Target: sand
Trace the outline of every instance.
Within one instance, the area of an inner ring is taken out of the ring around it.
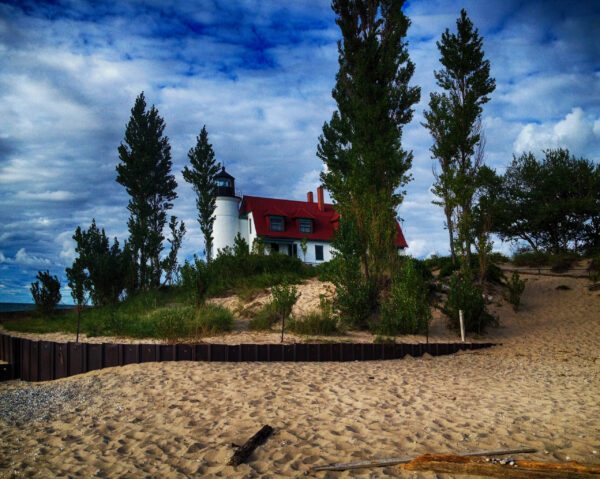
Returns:
[[[588,281],[582,279],[529,276],[521,310],[517,314],[501,299],[495,298],[493,308],[499,313],[501,326],[491,330],[482,340],[503,342],[501,346],[449,356],[362,363],[149,363],[102,370],[50,383],[31,384],[15,381],[0,384],[0,396],[27,388],[51,396],[54,385],[68,383],[65,387],[80,386],[88,398],[85,402],[65,401],[44,420],[0,419],[0,477],[84,477],[298,477],[312,465],[438,452],[457,452],[500,447],[531,446],[540,450],[527,458],[549,461],[575,460],[584,463],[600,463],[600,293],[587,291]],[[225,464],[233,452],[231,442],[241,444],[265,424],[275,427],[275,434],[251,456],[250,462],[234,468]],[[315,474],[319,477],[462,477],[403,471],[393,468]],[[571,290],[555,290],[563,284]]]

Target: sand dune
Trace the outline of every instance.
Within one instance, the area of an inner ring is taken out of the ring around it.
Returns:
[[[55,402],[46,418],[34,420],[0,414],[0,477],[54,477],[60,475],[95,477],[298,477],[311,465],[433,452],[458,451],[525,445],[540,449],[529,458],[543,460],[575,460],[585,463],[600,463],[600,293],[587,291],[585,279],[529,277],[521,311],[515,314],[507,304],[495,305],[502,324],[483,339],[502,342],[503,346],[451,356],[362,363],[150,363],[103,370],[50,383],[30,384],[13,381],[0,385],[0,402],[26,391]],[[277,429],[274,435],[252,455],[250,462],[235,468],[225,465],[233,451],[230,444],[244,442],[265,423]],[[321,474],[317,477],[454,477],[404,471],[390,468]],[[82,400],[57,392],[79,388]],[[26,414],[28,402],[18,408]],[[555,290],[563,284],[571,290]]]

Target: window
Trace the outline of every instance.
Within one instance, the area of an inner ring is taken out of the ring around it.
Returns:
[[[283,232],[284,230],[284,222],[283,217],[279,216],[270,216],[269,218],[270,230],[273,231]]]
[[[317,261],[323,261],[324,257],[323,256],[323,246],[321,245],[315,245],[315,256]]]
[[[312,233],[312,220],[310,219],[299,219],[299,232],[302,233]]]
[[[231,187],[231,183],[229,179],[221,178],[217,178],[216,181],[216,185],[220,187]]]

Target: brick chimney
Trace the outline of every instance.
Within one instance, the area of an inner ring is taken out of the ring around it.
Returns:
[[[322,187],[318,187],[317,189],[318,207],[319,211],[323,212],[324,210],[324,198],[323,189]]]
[[[313,192],[311,191],[307,193],[307,202],[309,203],[313,203],[314,201]]]

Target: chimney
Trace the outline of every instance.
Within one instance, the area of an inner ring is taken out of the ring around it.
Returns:
[[[318,187],[317,189],[318,207],[319,211],[323,212],[324,210],[324,198],[323,189],[322,187]]]
[[[309,203],[314,203],[313,192],[311,191],[307,193],[307,202]]]

